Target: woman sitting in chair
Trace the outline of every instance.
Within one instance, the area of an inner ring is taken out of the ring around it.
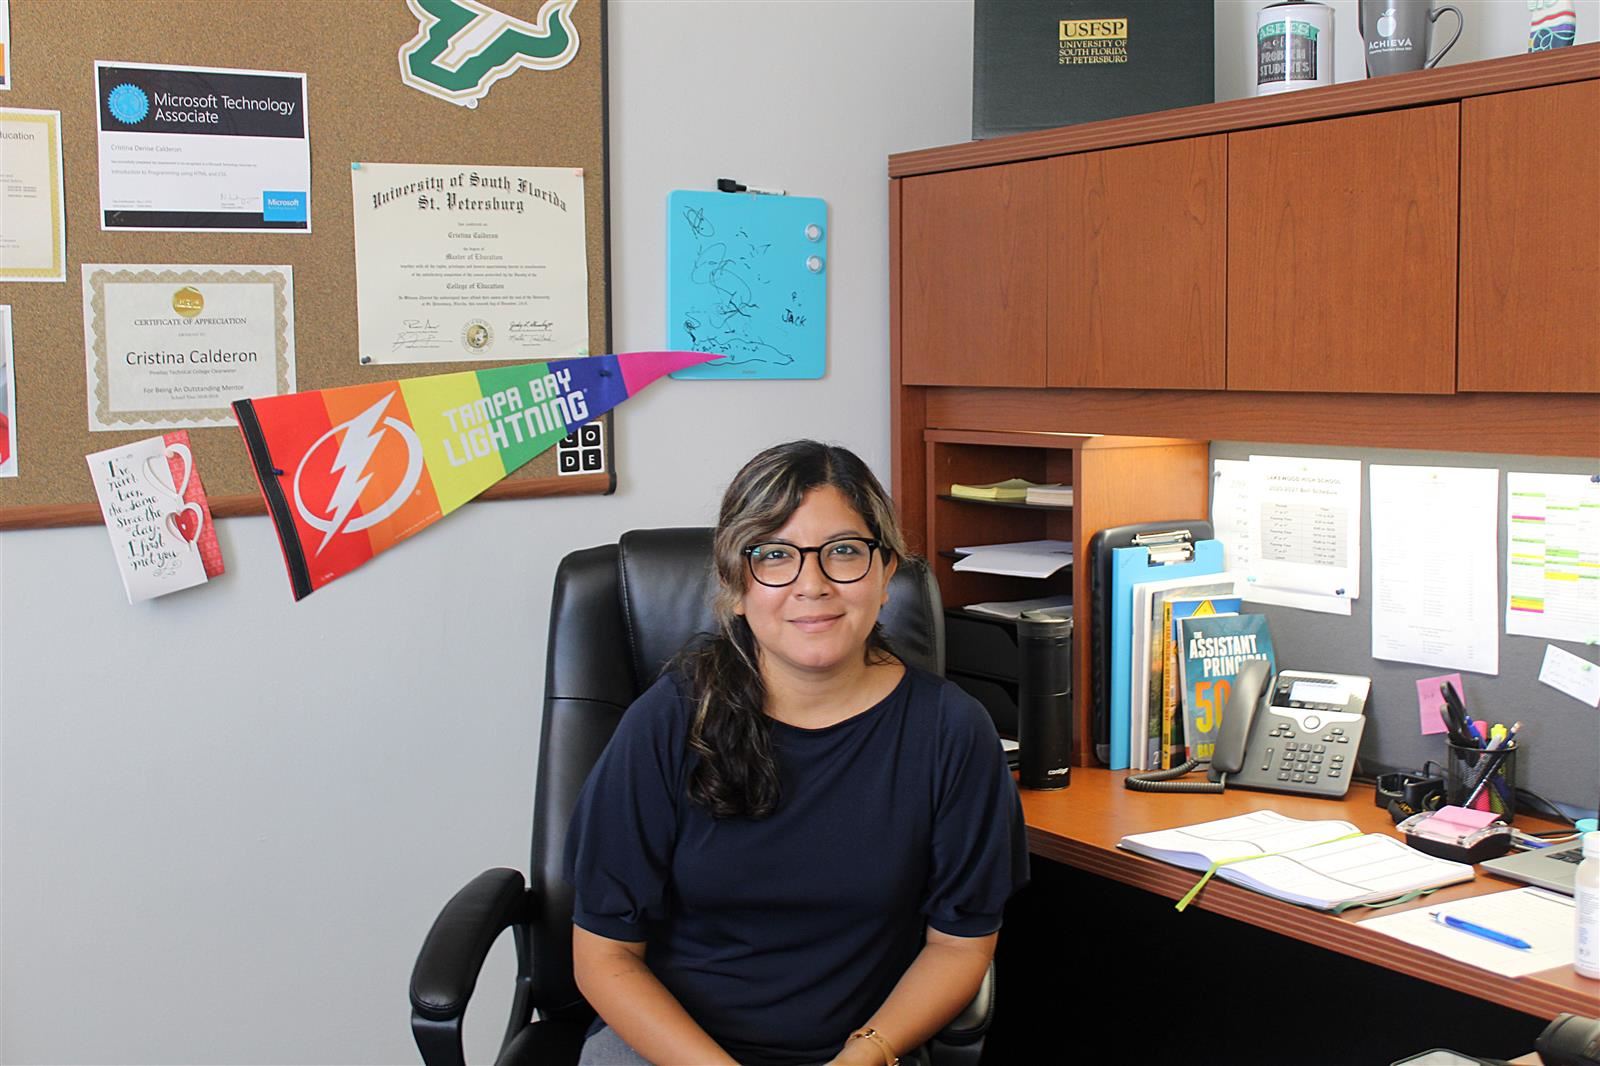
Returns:
[[[886,1064],[923,1044],[972,1000],[993,955],[1004,904],[1028,877],[1021,805],[993,725],[983,707],[953,684],[904,664],[886,645],[876,624],[904,546],[889,499],[866,465],[847,449],[803,441],[768,449],[741,469],[724,495],[714,539],[719,632],[689,648],[629,710],[582,790],[569,836],[565,866],[575,892],[574,964],[578,986],[602,1019],[584,1045],[582,1064]]]

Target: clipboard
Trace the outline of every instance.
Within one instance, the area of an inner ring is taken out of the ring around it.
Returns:
[[[1196,519],[1132,524],[1108,528],[1095,533],[1090,539],[1088,552],[1090,619],[1090,723],[1096,758],[1103,765],[1110,765],[1110,751],[1108,718],[1111,653],[1111,584],[1112,550],[1130,546],[1142,535],[1186,531],[1191,539],[1210,539],[1213,535],[1213,527],[1209,521]]]
[[[1133,586],[1143,581],[1208,575],[1224,571],[1222,543],[1213,539],[1193,540],[1189,529],[1137,534],[1135,546],[1111,549],[1110,615],[1109,630],[1111,655],[1107,715],[1109,747],[1108,762],[1111,769],[1128,769],[1130,756],[1131,696],[1131,661]]]
[[[686,379],[813,379],[822,377],[826,367],[827,283],[827,205],[823,199],[747,192],[674,190],[668,198],[667,347],[718,354],[718,359],[673,373],[672,377]]]

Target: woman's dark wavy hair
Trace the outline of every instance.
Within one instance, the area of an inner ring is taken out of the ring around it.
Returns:
[[[723,496],[712,545],[718,586],[713,605],[718,631],[680,653],[673,665],[686,679],[696,708],[689,736],[690,749],[700,757],[688,781],[689,797],[716,817],[744,816],[758,819],[773,813],[780,799],[780,784],[773,753],[757,644],[746,619],[735,611],[751,579],[744,549],[770,536],[788,522],[810,490],[827,485],[837,489],[865,521],[870,536],[879,541],[882,565],[906,557],[906,547],[889,497],[868,467],[850,450],[807,439],[771,447],[750,460],[735,476]],[[880,626],[874,627],[863,651],[869,664],[893,658]]]

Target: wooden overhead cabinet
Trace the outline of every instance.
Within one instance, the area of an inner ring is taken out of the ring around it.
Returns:
[[[1046,386],[1045,164],[1042,160],[910,178],[902,184],[900,232],[902,380],[904,384],[1039,387]]]
[[[1359,393],[1450,393],[1455,388],[1459,105],[1450,103],[1229,133],[1227,389]]]
[[[893,490],[909,539],[931,560],[946,606],[1064,595],[1074,597],[1075,756],[1080,766],[1094,759],[1089,696],[1094,667],[1088,567],[1081,564],[1039,580],[957,568],[957,547],[1017,540],[1070,539],[1081,562],[1096,531],[1117,525],[1204,518],[1213,486],[1207,438],[1298,445],[1596,456],[1600,443],[1600,43],[1549,52],[934,148],[890,157],[890,311]],[[1014,477],[1071,485],[1072,507],[971,501],[951,487]]]
[[[1491,95],[1462,101],[1460,320],[1458,386],[1459,391],[1546,392],[1600,392],[1600,158],[1600,81],[1587,81]]]
[[[1225,386],[1227,138],[1218,135],[1067,155],[1049,160],[1049,335],[1048,386],[1053,387],[1220,389]]]

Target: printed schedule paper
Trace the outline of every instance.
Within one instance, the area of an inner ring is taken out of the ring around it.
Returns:
[[[1498,674],[1496,522],[1498,510],[1498,470],[1492,469],[1374,465],[1369,469],[1373,593],[1371,652],[1372,658]]]
[[[1335,476],[1336,498],[1344,502],[1318,508],[1308,516],[1305,508],[1263,507],[1263,486],[1270,475],[1282,486],[1275,463],[1288,460],[1252,456],[1250,460],[1215,460],[1212,513],[1216,538],[1225,545],[1228,567],[1245,575],[1238,589],[1245,602],[1282,606],[1324,613],[1350,615],[1352,599],[1358,594],[1359,566],[1359,462],[1309,460],[1305,462],[1349,462],[1348,466],[1328,468]],[[1291,569],[1297,553],[1304,556],[1321,525],[1322,563],[1349,556],[1348,544],[1355,544],[1355,566],[1342,564],[1313,583],[1322,591],[1302,589],[1306,571]],[[1264,530],[1272,539],[1270,558],[1264,560]],[[1288,580],[1294,588],[1273,583]]]
[[[1507,633],[1583,643],[1600,643],[1600,484],[1586,474],[1507,473],[1507,576],[1505,627]]]

